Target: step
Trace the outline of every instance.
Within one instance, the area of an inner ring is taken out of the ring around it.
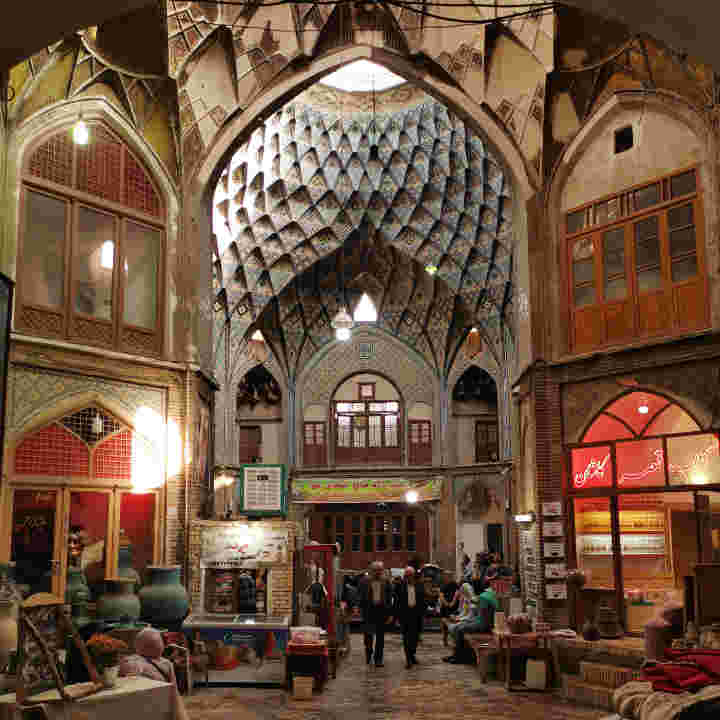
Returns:
[[[580,676],[572,675],[562,674],[562,693],[565,700],[571,701],[582,704],[607,710],[612,710],[612,697],[615,690],[605,686],[588,683],[583,681]]]
[[[632,668],[586,661],[580,661],[580,677],[583,682],[592,685],[605,687],[613,690],[629,682],[640,678],[640,671]]]

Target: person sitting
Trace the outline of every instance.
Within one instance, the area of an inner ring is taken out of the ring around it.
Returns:
[[[467,633],[489,633],[494,625],[494,615],[498,605],[496,594],[492,588],[487,588],[477,598],[474,608],[474,612],[472,617],[457,625],[454,632],[455,642],[455,651],[453,655],[442,659],[446,662],[454,664],[468,664],[474,662],[474,657],[464,638]]]
[[[461,597],[460,586],[455,580],[451,571],[444,573],[445,582],[441,587],[439,597],[439,608],[441,617],[449,617],[458,611]]]
[[[468,620],[474,615],[477,598],[470,583],[464,583],[461,587],[461,598],[458,616],[451,616],[447,625],[447,632],[455,639],[455,631],[460,624]]]
[[[491,564],[490,554],[486,553],[477,553],[471,576],[471,582],[475,593],[478,594],[482,592],[486,585],[486,576]]]

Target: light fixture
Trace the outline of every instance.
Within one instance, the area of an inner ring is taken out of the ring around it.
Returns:
[[[101,245],[101,251],[100,264],[103,269],[112,270],[114,261],[114,243],[108,239]]]
[[[479,332],[478,328],[473,326],[470,330],[470,334],[476,334]]]
[[[639,414],[645,415],[649,413],[649,407],[645,403],[644,401],[638,406],[637,410]]]
[[[81,113],[73,127],[73,140],[76,145],[87,145],[89,141],[89,130],[87,124],[82,120],[82,115]]]
[[[436,274],[438,270],[437,266],[436,266],[432,264],[425,265],[425,269],[428,274],[432,276]]]
[[[251,340],[253,341],[264,342],[265,340],[260,330],[256,330],[251,336]]]
[[[516,523],[531,523],[535,521],[535,514],[532,510],[531,512],[518,514],[514,515],[514,519]]]
[[[92,430],[95,435],[99,435],[103,433],[104,425],[103,420],[101,415],[96,409],[92,422]]]
[[[405,495],[406,502],[410,504],[414,504],[418,502],[419,498],[418,492],[414,490],[408,490]]]
[[[335,331],[337,340],[342,341],[346,341],[350,339],[350,332],[354,324],[354,321],[343,305],[331,322],[331,326]]]

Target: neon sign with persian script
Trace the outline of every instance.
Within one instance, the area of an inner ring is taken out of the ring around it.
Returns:
[[[710,463],[712,457],[717,458],[719,454],[717,440],[704,449],[695,453],[685,465],[668,464],[671,476],[678,477],[682,480],[681,484],[691,484],[698,482],[697,478]],[[589,461],[583,470],[573,474],[573,483],[575,488],[580,489],[593,484],[595,480],[599,484],[606,484],[605,477],[606,470],[609,466],[610,455],[608,452],[602,460],[594,458]],[[618,485],[640,483],[649,476],[663,469],[663,449],[652,450],[651,456],[645,468],[638,472],[624,472],[618,478]],[[708,482],[704,477],[702,483]]]

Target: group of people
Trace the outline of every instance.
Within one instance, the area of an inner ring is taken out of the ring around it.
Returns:
[[[385,629],[394,621],[398,621],[402,632],[404,652],[408,669],[417,664],[416,652],[427,604],[423,584],[419,579],[419,574],[416,568],[410,566],[405,569],[401,582],[393,583],[386,577],[383,562],[377,561],[370,566],[370,573],[361,583],[359,589],[359,605],[363,616],[366,663],[379,667],[383,666],[384,643]]]
[[[385,631],[394,622],[399,623],[402,634],[407,669],[417,664],[416,653],[429,600],[426,596],[424,584],[418,566],[408,566],[401,577],[392,582],[386,576],[382,561],[375,561],[358,587],[357,600],[363,618],[366,661],[368,665],[383,666]],[[492,580],[514,576],[512,569],[504,565],[497,553],[477,553],[474,564],[467,555],[463,559],[463,572],[458,583],[451,572],[445,573],[438,600],[439,615],[449,620],[449,632],[455,641],[455,653],[443,660],[452,663],[472,662],[472,654],[465,641],[465,634],[489,632],[494,624],[494,613],[498,606],[498,599],[490,584]]]

